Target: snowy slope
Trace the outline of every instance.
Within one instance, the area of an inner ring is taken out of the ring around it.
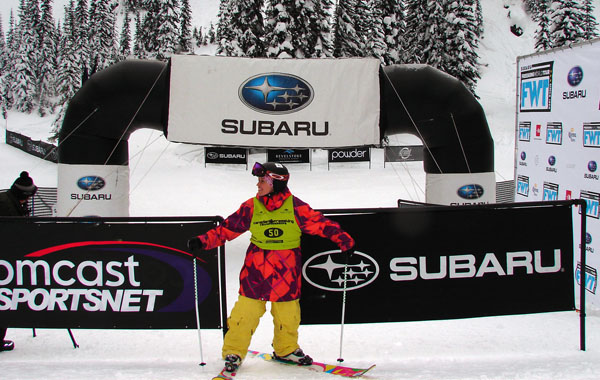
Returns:
[[[600,311],[591,311],[587,319],[587,352],[579,351],[579,315],[573,312],[429,322],[346,325],[342,355],[347,365],[362,366],[376,363],[377,367],[364,378],[370,379],[419,380],[499,380],[514,379],[537,380],[591,380],[600,378]],[[72,379],[98,380],[115,379],[209,379],[220,370],[220,331],[206,330],[201,331],[204,367],[198,365],[201,361],[197,331],[159,331],[73,330],[81,348],[73,349],[66,330],[37,330],[38,337],[33,338],[29,329],[9,329],[8,338],[16,342],[16,351],[0,353],[1,379],[41,379],[57,380]],[[130,137],[131,215],[227,215],[255,193],[255,179],[242,167],[204,166],[202,148],[198,146],[169,143],[157,131],[141,130]],[[384,165],[380,152],[375,152],[371,169],[365,164],[335,165],[328,172],[325,153],[315,151],[312,172],[305,166],[291,166],[290,189],[316,208],[394,207],[398,198],[423,200],[424,175],[421,163]],[[502,3],[521,3],[516,1],[483,0],[486,29],[481,51],[482,63],[486,64],[478,90],[495,140],[497,180],[513,177],[515,78],[516,55],[529,54],[534,26],[524,23],[525,35],[516,39],[508,30],[513,19],[519,15],[519,6],[511,10],[510,20]],[[0,144],[0,188],[8,188],[21,169],[29,170],[38,185],[56,187],[56,165],[35,158],[5,144]],[[307,353],[322,361],[334,362],[339,355],[340,326],[301,326],[300,343]],[[237,377],[241,380],[335,379],[334,377],[249,359]],[[237,278],[248,239],[246,234],[229,244],[227,266],[228,304],[231,309],[236,298]],[[9,129],[20,131],[33,137],[44,138],[50,120],[11,113],[6,123]],[[252,348],[265,351],[269,350],[272,333],[271,317],[267,312],[253,339]],[[264,161],[264,155],[253,155],[250,160]],[[412,137],[397,137],[398,141],[416,141]]]

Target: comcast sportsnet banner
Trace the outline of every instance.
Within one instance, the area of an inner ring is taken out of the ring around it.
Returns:
[[[197,223],[153,223],[146,220],[142,223],[109,222],[96,219],[79,219],[54,222],[48,218],[41,222],[19,218],[1,218],[0,223],[0,240],[2,244],[0,259],[0,326],[21,327],[76,328],[196,328],[194,269],[193,260],[184,247],[188,237],[205,232],[216,224],[212,222]],[[196,269],[201,328],[217,328],[222,327],[216,250],[204,254],[202,260],[196,260]]]
[[[600,309],[600,293],[597,288],[597,273],[600,266],[600,175],[598,169],[600,158],[600,51],[600,38],[592,41],[564,48],[552,50],[518,58],[518,72],[515,174],[516,185],[515,200],[519,202],[573,199],[584,199],[587,205],[587,262],[584,279],[588,293],[587,301]]]
[[[220,145],[271,147],[336,147],[366,145],[374,145],[380,142],[379,123],[380,109],[379,60],[367,58],[355,59],[262,59],[233,57],[191,56],[171,57],[170,89],[167,139],[171,141]]]
[[[574,284],[572,206],[553,202],[552,205],[535,207],[514,205],[449,207],[425,207],[373,210],[347,215],[324,214],[338,222],[356,241],[356,252],[348,262],[345,320],[350,323],[416,321],[574,310]],[[340,323],[345,261],[334,244],[314,236],[303,236],[302,322],[307,324],[324,323]]]

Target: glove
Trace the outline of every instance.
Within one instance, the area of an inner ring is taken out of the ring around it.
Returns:
[[[199,250],[203,250],[203,245],[201,241],[198,237],[191,237],[187,242],[187,246],[190,251]]]

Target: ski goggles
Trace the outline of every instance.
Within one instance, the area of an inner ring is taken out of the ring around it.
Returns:
[[[277,174],[267,170],[263,165],[257,162],[253,165],[252,171],[252,175],[259,177],[269,176],[271,178],[281,181],[287,181],[289,178],[289,174],[287,175],[283,175]]]

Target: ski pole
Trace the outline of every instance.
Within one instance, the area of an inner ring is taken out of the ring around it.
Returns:
[[[345,321],[345,311],[346,301],[347,281],[348,259],[346,256],[346,262],[344,266],[343,282],[342,305],[341,321],[340,342],[340,351],[339,356],[337,360],[340,363],[344,361],[342,354],[343,344],[344,327]]]
[[[201,335],[200,320],[199,311],[198,298],[197,277],[196,258],[195,256],[193,262],[192,260],[193,266],[194,282],[195,304],[196,318],[198,334],[200,357],[201,361],[200,366],[205,366],[206,364],[203,358],[202,340]]]

